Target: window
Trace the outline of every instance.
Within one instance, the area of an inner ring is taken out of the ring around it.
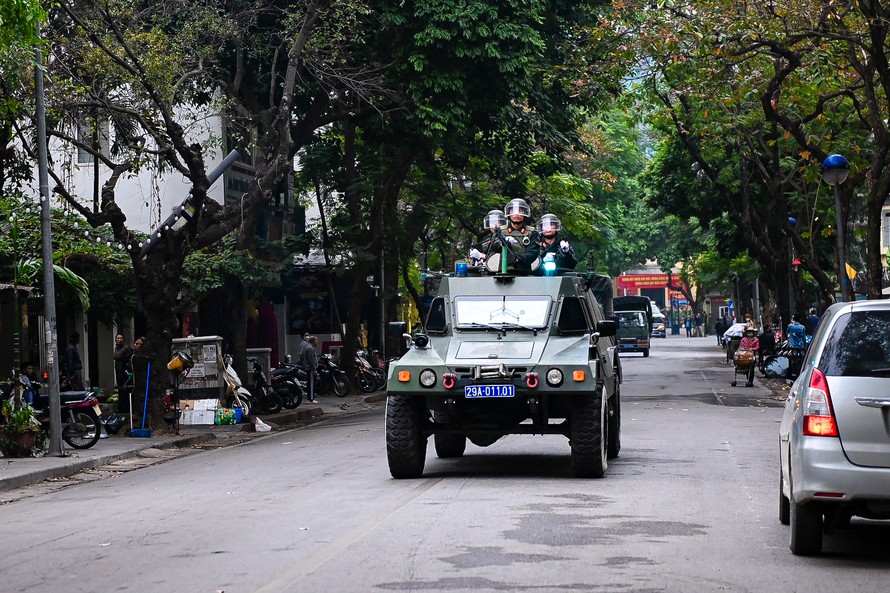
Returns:
[[[827,376],[874,376],[876,370],[890,368],[890,311],[858,311],[839,317],[827,339],[819,367]]]
[[[454,298],[455,316],[455,322],[458,327],[499,325],[504,324],[512,324],[536,328],[542,328],[548,326],[550,309],[552,301],[548,295],[536,296],[524,296],[462,296]]]
[[[76,132],[77,141],[86,145],[93,147],[97,144],[100,153],[107,156],[109,153],[110,142],[107,122],[93,120],[78,122]],[[84,148],[78,147],[77,152],[77,160],[78,164],[86,164],[93,163],[95,159],[94,155]],[[98,131],[98,137],[95,135]]]
[[[645,327],[645,317],[642,312],[626,311],[620,311],[615,313],[619,321],[620,327],[627,328],[641,328]]]
[[[566,297],[562,302],[557,323],[557,326],[560,332],[586,332],[588,329],[587,321],[583,311],[583,305],[577,297]]]
[[[425,328],[429,333],[444,333],[447,329],[447,320],[445,310],[445,300],[441,297],[437,297],[431,303]]]

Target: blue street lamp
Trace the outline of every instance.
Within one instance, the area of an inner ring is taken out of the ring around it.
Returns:
[[[845,246],[845,226],[842,215],[840,185],[846,180],[849,173],[849,162],[845,157],[839,154],[834,154],[827,157],[822,163],[821,170],[823,180],[834,187],[836,214],[838,274],[840,285],[841,299],[845,301],[850,300],[846,267]]]

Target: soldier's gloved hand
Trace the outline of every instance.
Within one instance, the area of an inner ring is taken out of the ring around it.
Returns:
[[[570,245],[566,240],[561,240],[559,246],[561,252],[565,253],[569,253],[572,249]]]
[[[512,246],[518,245],[518,241],[513,237],[511,236],[507,236],[506,238],[505,236],[505,241]]]

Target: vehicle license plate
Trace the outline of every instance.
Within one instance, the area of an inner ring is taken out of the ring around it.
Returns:
[[[101,416],[101,409],[99,405],[93,405],[92,407],[93,409],[97,415],[97,416]]]
[[[510,383],[505,385],[471,385],[465,386],[465,397],[470,398],[507,397],[515,397],[515,387]]]

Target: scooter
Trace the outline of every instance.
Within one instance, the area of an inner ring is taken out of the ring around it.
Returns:
[[[224,370],[223,377],[226,384],[225,398],[227,407],[232,408],[242,408],[242,417],[249,416],[253,405],[253,398],[249,391],[243,386],[239,377],[231,365],[232,360],[232,356],[227,354],[220,361]]]
[[[87,449],[95,445],[101,439],[102,429],[101,410],[98,400],[91,391],[67,391],[60,393],[60,406],[62,426],[62,438],[67,444],[76,449]],[[50,428],[49,405],[49,394],[38,394],[34,404],[35,410],[35,417],[40,423],[43,430],[49,432]]]
[[[301,370],[298,366],[289,363],[285,363],[277,368],[271,370],[271,387],[274,392],[278,394],[282,401],[283,406],[288,409],[296,409],[302,402],[306,388],[304,383],[298,378]]]
[[[272,390],[266,378],[265,372],[256,358],[249,359],[252,364],[252,370],[254,377],[254,388],[253,393],[256,402],[270,414],[274,414],[281,411],[283,403],[281,398],[276,392]]]
[[[345,372],[333,362],[332,357],[328,354],[323,354],[318,357],[318,376],[316,386],[317,393],[323,394],[332,392],[339,397],[345,397],[349,391],[349,383]]]

